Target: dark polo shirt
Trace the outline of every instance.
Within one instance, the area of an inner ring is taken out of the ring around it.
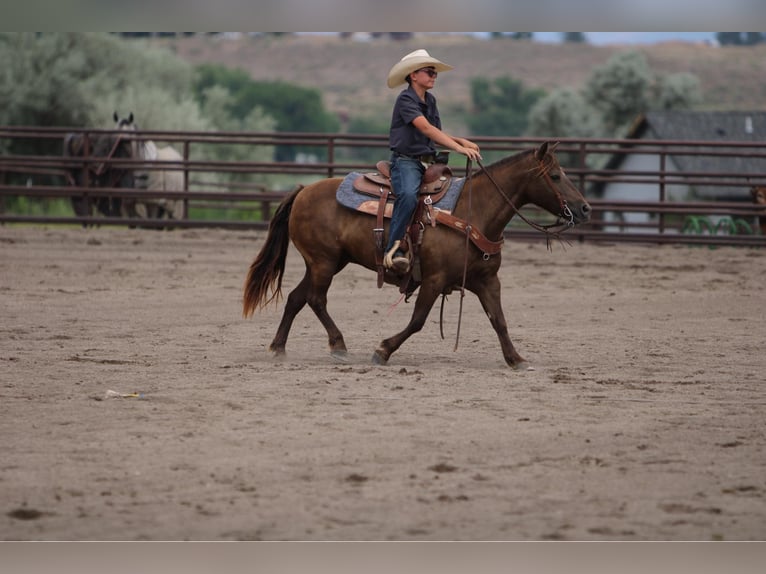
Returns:
[[[441,129],[441,122],[435,98],[430,92],[426,92],[426,99],[423,103],[413,88],[409,86],[398,95],[393,110],[390,131],[389,144],[392,151],[405,155],[412,156],[426,155],[435,153],[434,143],[412,124],[413,120],[420,116],[424,116],[435,127]]]

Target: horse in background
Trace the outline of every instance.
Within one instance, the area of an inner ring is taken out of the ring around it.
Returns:
[[[754,203],[763,206],[765,210],[766,210],[766,186],[753,186],[750,191]],[[763,215],[758,215],[758,221],[761,235],[766,235],[766,211],[765,211]]]
[[[68,171],[69,182],[74,186],[83,187],[87,176],[89,187],[134,188],[133,172],[130,168],[112,166],[112,160],[131,159],[133,152],[131,142],[114,134],[99,134],[69,133],[64,136],[63,149],[63,156],[69,158],[84,158],[88,146],[88,157],[93,160],[87,165],[72,165]],[[76,215],[82,217],[94,215],[94,211],[108,217],[119,217],[122,213],[122,201],[120,197],[73,195],[71,199],[72,207]]]
[[[184,214],[183,200],[170,200],[163,198],[154,199],[132,199],[124,202],[124,214],[130,217],[149,219],[182,219]],[[134,170],[134,184],[136,189],[142,189],[154,191],[182,191],[184,187],[183,172],[177,169],[167,169],[144,168]],[[184,160],[182,155],[171,146],[157,147],[153,140],[141,140],[133,139],[131,143],[133,158],[148,161],[161,161],[176,162]],[[132,112],[125,118],[120,118],[116,110],[113,115],[115,128],[124,131],[135,131],[139,129],[134,120],[134,116]]]

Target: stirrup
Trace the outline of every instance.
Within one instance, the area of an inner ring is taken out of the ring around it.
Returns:
[[[410,264],[408,257],[402,256],[394,257],[394,256],[400,245],[401,241],[395,241],[391,249],[385,254],[383,262],[385,267],[393,271],[398,274],[404,274],[409,270]]]

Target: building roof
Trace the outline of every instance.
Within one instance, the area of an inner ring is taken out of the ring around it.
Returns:
[[[689,111],[655,111],[639,116],[626,137],[630,139],[732,142],[766,142],[766,112],[760,111],[707,112]],[[680,171],[705,173],[766,174],[766,158],[753,158],[745,155],[758,151],[751,148],[703,147],[698,151],[741,152],[731,156],[668,155]],[[695,194],[704,199],[733,199],[749,198],[748,188],[744,186],[731,187],[702,185],[695,188]],[[619,153],[612,156],[607,165],[607,169],[618,169],[627,155]],[[603,187],[593,189],[597,193],[603,192]]]

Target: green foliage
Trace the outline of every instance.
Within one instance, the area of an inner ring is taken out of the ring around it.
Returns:
[[[531,32],[490,32],[490,37],[494,39],[507,37],[516,40],[531,40],[534,38],[534,34]]]
[[[688,73],[661,75],[652,73],[644,56],[638,52],[623,52],[615,55],[604,65],[595,69],[582,90],[578,92],[570,88],[560,89],[541,99],[530,112],[528,133],[535,135],[548,135],[556,137],[623,137],[626,128],[641,114],[651,110],[690,109],[702,102],[700,83],[696,76]]]
[[[562,41],[565,43],[587,43],[587,38],[584,32],[563,32],[562,35]]]
[[[531,90],[524,88],[522,82],[507,76],[503,76],[491,81],[485,78],[475,78],[471,80],[472,111],[465,120],[472,134],[490,136],[518,136],[523,134],[527,127],[528,115],[532,107],[544,94],[543,90],[535,89]]]
[[[702,93],[700,83],[698,78],[692,74],[688,73],[678,73],[661,77],[657,79],[652,91],[653,99],[652,109],[667,110],[689,109],[702,102]]]
[[[261,107],[251,106],[246,113],[236,116],[231,113],[237,102],[230,92],[220,87],[205,92],[202,103],[195,96],[195,68],[168,50],[150,47],[142,41],[128,40],[106,33],[2,33],[0,37],[0,125],[19,125],[112,128],[114,110],[124,117],[133,112],[138,127],[151,130],[217,131],[226,130],[273,131],[276,122]],[[204,144],[191,146],[192,159],[259,161],[273,161],[273,147]],[[14,140],[13,147],[7,144],[0,152],[41,155],[59,155],[62,150],[62,142],[56,139],[46,140]],[[257,179],[266,182],[266,176],[215,176],[219,180]],[[242,78],[241,85],[247,85],[248,78]]]
[[[205,91],[212,86],[221,86],[227,89],[232,97],[229,106],[230,114],[236,118],[244,118],[255,108],[259,107],[275,119],[275,130],[283,132],[307,132],[328,133],[340,131],[340,121],[323,107],[321,91],[311,88],[305,88],[282,82],[264,82],[251,80],[245,72],[208,64],[199,67],[195,84],[195,88],[199,101],[205,101]],[[277,149],[275,158],[279,161],[292,161],[297,153],[306,153],[324,156],[324,150],[308,148],[302,149],[284,146]]]
[[[389,130],[389,122],[379,117],[354,117],[349,120],[347,132],[352,134],[387,135]],[[382,149],[378,146],[373,147],[357,147],[349,148],[347,152],[348,158],[352,160],[361,162],[366,161],[372,166],[378,161],[382,159],[388,159],[389,154],[387,148]]]
[[[582,94],[570,88],[561,88],[554,91],[537,101],[530,112],[529,121],[530,131],[538,136],[565,137],[598,137],[604,130],[600,114],[584,98]]]
[[[750,224],[742,218],[733,218],[729,216],[721,217],[716,223],[710,217],[695,215],[684,217],[681,233],[689,235],[751,235],[755,233]],[[715,245],[708,246],[711,250],[716,248]]]
[[[0,67],[3,71],[3,90],[0,95],[0,124],[15,125],[111,127],[113,110],[131,110],[144,121],[144,126],[156,129],[171,129],[176,126],[190,123],[197,128],[208,127],[198,114],[189,112],[195,108],[189,87],[192,79],[192,67],[167,51],[149,48],[140,43],[127,42],[109,34],[97,33],[7,33],[0,37]]]
[[[584,90],[584,98],[600,113],[605,126],[609,133],[614,133],[619,128],[632,122],[639,113],[648,109],[651,95],[652,75],[645,57],[637,52],[623,52],[615,55],[604,65],[594,70]]]
[[[232,106],[233,97],[227,89],[221,86],[215,85],[206,89],[202,95],[202,114],[220,131],[233,132],[240,131],[269,132],[274,130],[275,120],[266,114],[261,107],[254,107],[244,118],[238,118],[231,115],[230,110]],[[224,161],[269,162],[273,160],[275,146],[255,146],[247,144],[198,144],[193,147],[192,159],[199,157],[212,160]],[[257,183],[265,183],[270,181],[269,176],[261,174],[256,177],[246,173],[231,173],[222,178],[220,174],[211,174],[203,173],[198,176],[201,182],[214,182],[231,181]]]

